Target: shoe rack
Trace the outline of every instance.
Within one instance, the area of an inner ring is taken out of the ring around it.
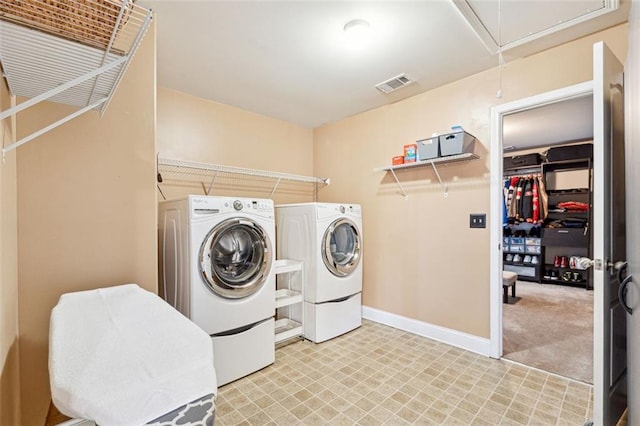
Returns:
[[[544,248],[541,244],[541,238],[537,237],[515,236],[508,236],[503,238],[503,270],[518,273],[518,279],[528,281],[541,282],[543,267],[545,261],[544,252]],[[525,230],[515,232],[516,235],[526,235]]]
[[[560,172],[582,172],[585,176],[583,185],[573,188],[553,189],[553,185],[547,190],[549,211],[545,226],[542,230],[542,244],[545,250],[545,258],[542,282],[583,287],[587,289],[592,289],[591,271],[579,269],[576,265],[571,263],[571,257],[578,256],[591,257],[591,237],[590,233],[591,217],[591,181],[592,167],[590,159],[582,159],[548,163],[543,163],[542,170],[545,181],[552,184],[553,180],[550,174]],[[573,202],[577,202],[590,207],[585,210],[571,210],[563,211],[554,207]],[[552,223],[568,223],[574,222],[572,226],[553,227]],[[583,225],[577,226],[581,221]]]

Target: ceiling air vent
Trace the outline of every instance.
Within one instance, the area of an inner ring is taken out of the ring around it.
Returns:
[[[386,94],[401,88],[410,84],[415,81],[409,77],[405,74],[401,74],[397,76],[375,85],[377,89]]]

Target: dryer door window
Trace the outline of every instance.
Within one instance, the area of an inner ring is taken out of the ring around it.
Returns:
[[[358,266],[361,256],[361,238],[355,223],[348,219],[344,218],[335,221],[329,226],[324,235],[322,246],[322,255],[324,263],[331,273],[339,277],[345,277],[352,273],[354,269]]]
[[[209,232],[202,245],[200,253],[200,272],[206,284],[214,293],[227,298],[241,298],[249,296],[258,291],[268,278],[272,262],[272,247],[268,236],[260,225],[250,219],[241,218],[227,219],[215,227]]]

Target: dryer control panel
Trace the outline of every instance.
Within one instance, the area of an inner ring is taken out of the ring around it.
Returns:
[[[324,218],[332,217],[341,215],[351,217],[361,217],[361,206],[357,204],[347,204],[319,203],[317,213],[319,219]]]

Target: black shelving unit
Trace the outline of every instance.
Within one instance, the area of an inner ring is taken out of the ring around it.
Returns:
[[[588,171],[587,187],[557,190],[547,189],[549,212],[541,236],[544,249],[544,264],[541,282],[583,287],[587,289],[592,289],[592,274],[590,270],[572,269],[569,264],[571,256],[591,257],[591,229],[592,192],[591,188],[592,176],[592,165],[590,159],[580,159],[555,162],[543,163],[542,171],[545,182],[549,182],[548,177],[550,173],[560,171],[583,170]],[[554,211],[554,207],[560,203],[572,201],[588,204],[588,211]],[[553,223],[571,220],[584,222],[584,227],[553,227]],[[564,256],[565,262],[560,261]]]
[[[541,244],[541,238],[527,237],[503,237],[503,270],[518,273],[518,279],[527,281],[540,282],[545,261],[544,252],[544,248]]]

